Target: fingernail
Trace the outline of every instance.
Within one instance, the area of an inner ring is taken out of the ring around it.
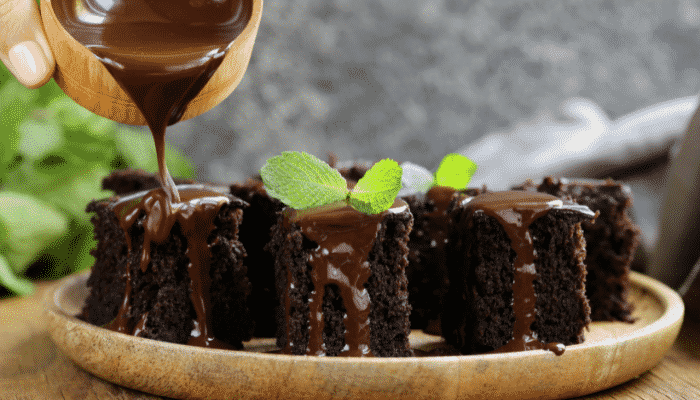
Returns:
[[[48,71],[47,61],[41,47],[36,43],[32,41],[24,41],[13,46],[9,51],[8,58],[11,63],[19,81],[26,86],[31,87],[36,85],[43,81]]]

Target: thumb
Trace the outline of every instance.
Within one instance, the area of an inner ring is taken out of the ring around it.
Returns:
[[[55,67],[55,60],[46,40],[36,0],[0,0],[0,59],[21,84],[31,89],[40,87],[50,79]]]

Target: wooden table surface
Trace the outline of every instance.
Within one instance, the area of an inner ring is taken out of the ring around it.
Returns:
[[[0,400],[51,400],[56,399],[67,400],[120,399],[125,400],[162,398],[115,385],[93,376],[81,369],[60,352],[49,338],[42,315],[43,297],[51,284],[41,283],[32,297],[0,300]],[[622,385],[583,398],[590,399],[700,399],[700,323],[686,319],[677,341],[662,361],[650,371]]]

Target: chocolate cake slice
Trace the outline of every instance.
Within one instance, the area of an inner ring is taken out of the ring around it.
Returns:
[[[158,190],[91,202],[86,211],[94,214],[92,220],[98,247],[91,252],[96,260],[87,283],[90,292],[80,317],[93,324],[136,336],[175,343],[196,345],[209,347],[242,348],[242,342],[251,339],[253,324],[247,305],[250,286],[243,263],[245,251],[238,239],[238,229],[246,203],[239,199],[222,191],[198,185],[178,186],[182,200],[180,207],[192,206],[192,213],[201,213],[197,223],[190,225],[186,215],[175,222],[162,240],[149,237],[147,226],[152,223],[141,207],[157,198]],[[198,202],[207,202],[206,206],[197,208],[192,205]],[[206,235],[192,233],[193,229]]]
[[[584,292],[585,268],[585,242],[581,228],[581,222],[593,219],[596,215],[586,207],[564,202],[556,197],[534,192],[512,191],[487,193],[474,197],[467,197],[455,203],[450,215],[454,224],[447,251],[447,259],[450,272],[450,286],[447,304],[443,311],[442,332],[446,340],[464,354],[480,353],[494,351],[517,351],[541,348],[562,353],[564,345],[581,343],[584,339],[583,329],[589,324],[590,309]]]
[[[585,262],[588,270],[586,292],[592,310],[591,317],[593,321],[618,321],[633,322],[631,315],[634,306],[628,301],[629,275],[635,251],[639,241],[640,230],[629,217],[629,211],[632,205],[632,194],[630,188],[621,183],[610,180],[598,181],[558,179],[547,177],[538,185],[529,181],[520,187],[529,190],[535,190],[573,201],[600,213],[595,222],[584,221],[582,225],[587,245]]]
[[[379,214],[367,215],[346,206],[336,204],[302,211],[285,208],[273,230],[273,238],[268,248],[275,256],[276,280],[284,315],[280,315],[278,343],[284,353],[303,355],[400,357],[413,355],[408,339],[410,333],[408,296],[405,272],[408,248],[406,244],[413,221],[408,206],[398,199],[392,208]]]
[[[407,202],[414,217],[414,226],[409,239],[409,262],[406,271],[408,281],[409,299],[412,308],[411,319],[411,329],[422,329],[428,333],[440,335],[440,323],[442,311],[449,286],[449,278],[445,248],[449,238],[452,221],[448,214],[452,200],[462,195],[475,196],[486,191],[485,187],[481,189],[474,188],[458,191],[448,187],[433,187],[425,194],[408,195],[401,198]]]
[[[409,302],[412,309],[410,317],[411,329],[422,329],[428,333],[439,335],[441,331],[440,324],[441,315],[449,285],[449,279],[445,254],[445,245],[452,220],[448,217],[447,212],[453,198],[461,194],[472,196],[485,192],[486,188],[471,188],[460,191],[447,187],[433,187],[426,193],[409,194],[401,197],[407,203],[414,218],[414,224],[410,234],[408,245],[409,250],[406,274],[408,280]],[[341,175],[349,181],[358,181],[366,172],[371,167],[370,163],[353,163],[340,163],[337,168]]]
[[[271,239],[271,231],[278,218],[278,213],[284,208],[282,203],[268,195],[261,180],[256,177],[248,180],[244,183],[235,183],[230,186],[231,193],[249,204],[244,213],[239,229],[239,238],[248,255],[245,262],[248,267],[248,277],[252,286],[252,290],[249,300],[249,304],[255,323],[255,337],[275,337],[277,333],[277,313],[283,312],[279,308],[279,300],[275,286],[274,256],[264,248]]]

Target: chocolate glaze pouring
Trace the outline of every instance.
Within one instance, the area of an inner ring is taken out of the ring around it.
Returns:
[[[179,121],[187,105],[204,87],[218,67],[232,42],[243,30],[251,18],[252,10],[252,0],[191,1],[181,0],[53,0],[53,9],[62,26],[79,42],[84,45],[98,57],[118,83],[129,95],[144,115],[154,137],[159,165],[161,181],[172,201],[178,202],[177,190],[167,170],[164,157],[165,130],[167,126]]]
[[[228,198],[210,190],[189,188],[181,195],[168,172],[165,160],[165,128],[180,120],[189,102],[196,97],[218,68],[230,46],[251,20],[253,0],[53,0],[53,9],[62,26],[100,60],[117,82],[128,94],[144,116],[154,138],[162,188],[125,200],[114,206],[131,252],[132,245],[129,230],[134,223],[145,214],[143,221],[145,235],[140,264],[141,271],[145,272],[149,264],[152,244],[166,241],[174,225],[178,223],[187,240],[188,271],[191,282],[191,300],[196,313],[189,345],[224,347],[214,339],[210,324],[209,295],[210,282],[209,271],[210,254],[207,240],[214,228],[213,221],[221,206],[228,202]],[[107,328],[138,335],[147,324],[148,314],[141,315],[134,327],[128,316],[131,294],[131,265],[125,268],[126,290],[117,317]]]

